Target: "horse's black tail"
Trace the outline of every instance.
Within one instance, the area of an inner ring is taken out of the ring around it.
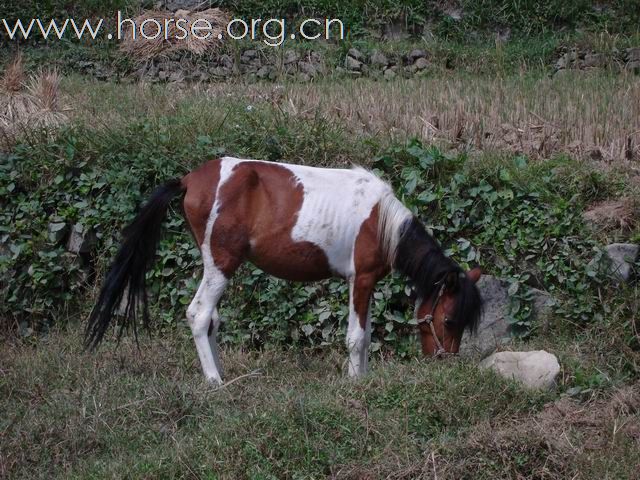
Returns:
[[[94,349],[102,340],[113,316],[123,302],[123,297],[126,297],[126,303],[118,334],[118,340],[126,328],[132,326],[137,343],[137,310],[141,309],[144,328],[149,326],[145,276],[153,261],[161,233],[161,226],[169,204],[173,198],[185,190],[180,180],[173,180],[157,188],[132,222],[123,232],[123,241],[105,279],[96,304],[91,312],[85,332],[85,348]]]

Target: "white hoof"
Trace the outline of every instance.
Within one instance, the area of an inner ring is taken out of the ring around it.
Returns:
[[[222,379],[218,376],[214,376],[210,377],[207,377],[206,379],[207,383],[213,386],[217,387],[222,385],[223,383]]]

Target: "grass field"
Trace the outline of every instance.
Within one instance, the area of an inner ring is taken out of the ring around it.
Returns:
[[[541,255],[541,267],[567,268],[542,275],[542,284],[576,306],[576,313],[561,311],[545,325],[531,324],[528,337],[515,343],[517,349],[545,349],[557,355],[563,368],[556,392],[531,392],[477,368],[473,360],[454,359],[438,362],[420,358],[411,336],[406,349],[391,339],[372,355],[373,371],[359,383],[348,380],[342,371],[346,353],[339,333],[329,342],[301,341],[292,345],[276,335],[255,341],[253,333],[242,336],[232,327],[251,315],[282,334],[297,320],[314,321],[303,295],[296,314],[283,325],[258,309],[289,303],[292,291],[255,280],[246,270],[223,300],[235,314],[223,331],[226,386],[216,389],[203,383],[196,353],[182,317],[199,268],[192,244],[176,212],[167,224],[172,243],[163,244],[155,278],[159,332],[152,340],[142,339],[140,352],[129,337],[118,348],[110,341],[96,354],[82,353],[80,332],[119,229],[151,187],[223,151],[243,156],[320,165],[378,165],[375,159],[401,148],[411,136],[438,145],[454,159],[422,177],[451,197],[456,175],[531,195],[517,199],[540,199],[536,212],[575,214],[569,226],[595,244],[640,238],[637,211],[632,208],[626,225],[592,231],[583,226],[580,213],[598,202],[637,198],[640,95],[637,77],[593,73],[550,78],[536,74],[493,78],[463,75],[390,82],[362,81],[285,84],[185,86],[102,83],[71,75],[61,83],[61,103],[68,107],[69,126],[58,132],[23,132],[11,140],[0,177],[4,198],[21,198],[19,205],[3,200],[4,235],[22,246],[0,262],[20,280],[4,302],[0,374],[0,478],[442,478],[637,479],[640,469],[639,286],[582,285],[580,263],[593,253],[575,237],[552,255]],[[504,244],[528,226],[507,207],[496,211],[496,236],[455,228],[445,213],[455,199],[444,199],[440,208],[424,207],[442,227],[439,238],[482,238],[480,263],[487,273],[502,274],[497,260],[513,262],[512,276],[539,268],[519,253],[532,247],[524,237],[516,250],[505,250]],[[95,276],[61,284],[60,278],[77,278],[79,268],[46,237],[50,220],[84,223],[101,233]],[[329,286],[325,292],[338,328],[342,290]],[[16,335],[27,311],[34,325],[53,325],[27,337]],[[392,183],[406,193],[401,163]],[[551,227],[539,234],[558,240]]]
[[[228,350],[222,354],[228,383],[218,390],[203,383],[192,344],[185,330],[168,338],[142,342],[139,353],[128,340],[115,352],[109,343],[97,356],[80,352],[78,332],[63,331],[31,344],[4,343],[1,355],[0,406],[5,413],[0,424],[2,439],[0,474],[6,478],[492,478],[638,478],[637,442],[640,431],[638,387],[625,386],[573,399],[551,393],[528,392],[462,360],[434,361],[416,359],[403,362],[374,358],[372,373],[360,382],[352,382],[343,375],[344,353],[332,348],[316,351],[256,351]]]

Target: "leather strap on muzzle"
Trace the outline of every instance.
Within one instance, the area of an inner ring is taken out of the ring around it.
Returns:
[[[440,288],[435,301],[432,306],[432,309],[430,313],[421,318],[417,318],[417,325],[426,324],[430,327],[430,329],[433,337],[437,347],[437,351],[433,355],[434,357],[438,357],[446,353],[447,353],[442,344],[436,333],[435,328],[433,322],[435,311],[440,300],[444,292],[445,287],[445,283],[443,282]]]

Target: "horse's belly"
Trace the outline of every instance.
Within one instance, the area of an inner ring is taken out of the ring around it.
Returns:
[[[270,245],[255,245],[250,249],[249,260],[256,266],[269,274],[286,280],[299,281],[315,281],[325,279],[340,273],[333,270],[324,251],[316,245],[310,242],[280,242],[279,244],[274,242]]]

